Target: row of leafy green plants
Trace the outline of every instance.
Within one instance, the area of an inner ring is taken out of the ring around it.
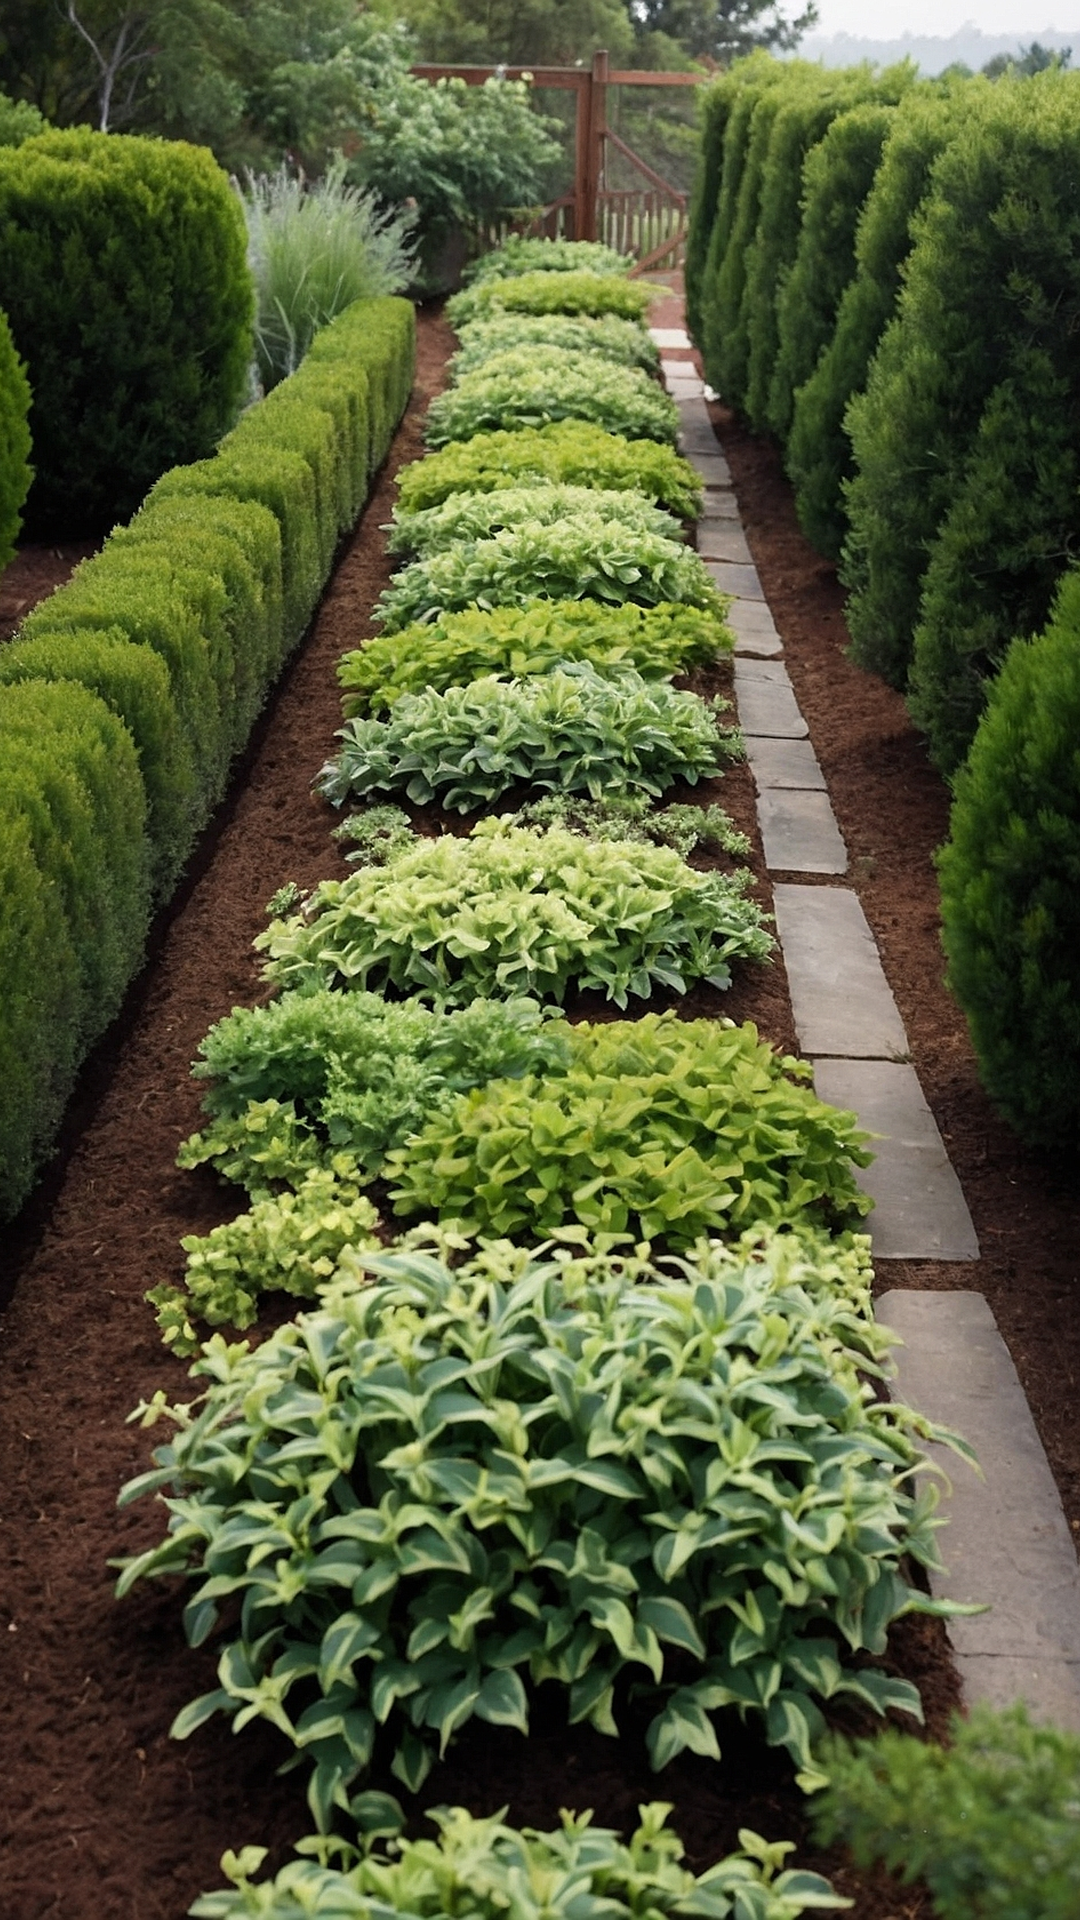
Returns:
[[[1027,1142],[1075,1151],[1080,1125],[1080,770],[1073,747],[1080,725],[1080,598],[1071,568],[1078,525],[1080,369],[1074,342],[1079,283],[1075,182],[1080,153],[1080,79],[1056,70],[1034,79],[916,81],[912,72],[830,71],[758,57],[738,64],[709,90],[687,268],[689,318],[714,386],[781,443],[804,530],[841,567],[854,658],[904,691],[934,762],[955,788],[951,836],[941,858],[942,910],[950,983],[967,1016],[986,1089]]]
[[[0,974],[0,1072],[6,1090],[0,1126],[0,1219],[15,1215],[51,1146],[80,1063],[115,1015],[142,959],[151,914],[168,899],[273,682],[307,626],[343,533],[355,523],[412,387],[414,311],[404,299],[362,300],[322,331],[299,372],[237,418],[248,389],[254,303],[241,207],[220,169],[199,149],[81,131],[43,134],[0,152],[0,263],[10,330],[0,328],[0,470],[10,447],[24,464],[6,499],[17,513],[25,489],[29,398],[41,529],[87,530],[140,508],[60,590],[34,610],[0,655]]]
[[[823,1799],[822,1824],[860,1839],[843,1780],[860,1768],[885,1791],[867,1753],[823,1746],[830,1700],[920,1714],[917,1689],[874,1664],[899,1613],[933,1608],[909,1568],[935,1563],[935,1493],[918,1478],[927,1423],[881,1396],[890,1339],[873,1321],[855,1121],[815,1099],[804,1066],[761,1042],[753,1027],[649,1011],[636,1020],[568,1021],[563,1004],[584,985],[620,1008],[767,961],[771,943],[740,866],[749,849],[721,808],[662,804],[671,787],[717,778],[739,743],[714,703],[673,683],[730,648],[721,602],[681,534],[700,497],[694,472],[673,450],[675,416],[653,379],[644,295],[603,252],[517,242],[489,261],[451,312],[462,339],[452,387],[429,411],[430,454],[402,472],[390,545],[408,558],[376,609],[383,635],[343,657],[346,722],[317,786],[332,802],[367,801],[336,829],[356,870],[303,898],[282,887],[259,945],[274,997],[217,1023],[200,1050],[207,1122],[179,1154],[246,1190],[248,1209],[210,1234],[185,1239],[186,1283],[152,1292],[166,1345],[194,1362],[200,1397],[182,1407],[160,1392],[139,1413],[175,1431],[123,1498],[161,1494],[170,1517],[161,1542],[123,1568],[121,1592],[152,1575],[187,1580],[186,1636],[217,1651],[217,1686],[184,1709],[172,1731],[187,1738],[214,1714],[277,1726],[305,1775],[316,1831],[271,1881],[259,1847],[225,1857],[230,1890],[204,1896],[193,1913],[286,1917],[316,1911],[500,1912],[669,1911],[774,1920],[841,1903],[818,1876],[783,1867],[787,1845],[742,1834],[741,1851],[696,1880],[677,1864],[681,1846],[656,1805],[628,1844],[569,1815],[557,1835],[446,1813],[437,1841],[402,1840],[402,1806],[371,1777],[416,1790],[470,1719],[527,1732],[537,1687],[558,1687],[569,1718],[612,1736],[641,1720],[654,1769],[684,1751],[715,1759],[739,1718],[757,1725]],[[199,1322],[248,1328],[273,1289],[311,1304],[255,1346],[200,1335]],[[480,818],[463,831],[418,831],[431,805]]]

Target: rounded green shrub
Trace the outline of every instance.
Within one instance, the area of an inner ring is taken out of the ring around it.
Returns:
[[[949,984],[967,1017],[984,1085],[1021,1136],[1037,1145],[1075,1149],[1080,1137],[1080,574],[1069,573],[1061,587],[1050,624],[1038,640],[1015,640],[990,694],[967,761],[956,778],[949,840],[939,856],[943,929]]]
[[[36,836],[33,801],[22,786],[12,793],[0,774],[0,976],[4,983],[0,1022],[0,1081],[5,1093],[0,1105],[0,1223],[12,1219],[25,1199],[59,1123],[77,1065],[77,1022],[82,999],[79,965],[59,889],[47,876],[46,860]]]
[[[0,147],[18,147],[26,140],[45,131],[49,125],[43,115],[29,101],[13,99],[0,91]]]
[[[689,213],[684,268],[686,323],[692,338],[701,341],[702,293],[711,236],[716,218],[723,173],[725,132],[742,86],[741,70],[737,67],[715,77],[707,89],[699,91],[699,111],[701,115],[701,136]]]
[[[24,366],[16,351],[5,314],[0,309],[0,570],[12,559],[22,520],[22,509],[32,480],[32,469],[29,463],[31,444],[28,422],[31,394]]]
[[[240,205],[209,152],[176,143],[73,129],[44,133],[0,154],[0,285],[16,345],[27,363],[34,396],[30,420],[37,469],[26,518],[35,533],[103,530],[132,511],[164,468],[206,455],[233,419],[245,395],[251,354],[253,301]]]
[[[603,243],[511,235],[496,249],[484,254],[467,269],[464,278],[471,283],[501,279],[539,271],[556,272],[585,271],[603,274],[627,274],[633,264],[633,256],[621,253]]]
[[[751,125],[755,109],[764,93],[781,81],[786,68],[765,54],[758,54],[732,68],[732,80],[738,75],[738,86],[724,125],[716,204],[702,267],[694,336],[702,349],[707,377],[715,387],[720,384],[720,359],[727,316],[721,309],[730,291],[720,286],[720,275],[732,250],[732,242],[750,147]],[[752,223],[743,243],[754,231]]]

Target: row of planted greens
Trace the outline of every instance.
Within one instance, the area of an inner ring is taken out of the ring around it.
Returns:
[[[169,1517],[162,1539],[124,1569],[120,1589],[163,1574],[186,1582],[185,1629],[217,1683],[182,1711],[173,1733],[188,1738],[211,1716],[272,1722],[292,1746],[317,1831],[274,1881],[258,1881],[258,1849],[228,1859],[231,1888],[196,1904],[204,1915],[455,1911],[463,1888],[484,1914],[543,1886],[545,1913],[603,1897],[605,1913],[672,1910],[775,1920],[838,1901],[819,1877],[782,1867],[786,1846],[743,1835],[742,1851],[695,1881],[655,1807],[629,1845],[576,1822],[545,1836],[449,1815],[437,1841],[395,1841],[406,1818],[389,1785],[413,1795],[471,1719],[528,1732],[537,1687],[554,1684],[569,1720],[614,1737],[641,1723],[655,1770],[687,1750],[707,1762],[749,1722],[815,1790],[830,1702],[920,1713],[917,1689],[879,1663],[897,1615],[932,1607],[910,1572],[935,1560],[934,1490],[918,1473],[927,1423],[880,1396],[890,1338],[874,1325],[857,1168],[868,1158],[853,1118],[817,1100],[804,1065],[773,1050],[750,1024],[678,1017],[681,995],[769,963],[773,942],[750,890],[749,849],[709,785],[701,807],[670,795],[721,778],[741,746],[722,702],[696,691],[694,673],[730,652],[724,605],[684,534],[700,499],[644,323],[649,294],[606,249],[519,241],[487,259],[449,311],[461,339],[450,389],[431,404],[428,455],[402,473],[390,541],[403,563],[375,610],[382,634],[341,661],[346,723],[316,785],[346,815],[336,829],[354,871],[302,897],[285,883],[258,944],[268,995],[215,1025],[199,1053],[207,1123],[181,1150],[181,1165],[214,1167],[250,1204],[222,1228],[185,1240],[186,1281],[153,1290],[165,1343],[194,1362],[199,1397],[181,1406],[159,1393],[141,1412],[175,1431],[124,1498],[161,1494]],[[306,1304],[254,1347],[204,1330],[255,1325],[272,1290]],[[581,989],[635,1018],[575,1019]]]

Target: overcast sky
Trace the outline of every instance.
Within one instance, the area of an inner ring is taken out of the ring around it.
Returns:
[[[987,33],[1010,33],[1027,44],[1046,28],[1067,32],[1080,27],[1080,0],[875,0],[871,7],[866,0],[817,0],[820,19],[816,34],[846,32],[876,39],[899,37],[906,32],[947,36],[968,23]]]

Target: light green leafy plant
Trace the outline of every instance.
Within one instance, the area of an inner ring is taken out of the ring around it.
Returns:
[[[161,1493],[170,1518],[164,1539],[123,1565],[120,1594],[152,1575],[189,1580],[184,1630],[195,1647],[216,1636],[218,1687],[183,1708],[171,1732],[185,1738],[213,1715],[271,1721],[310,1766],[309,1802],[322,1831],[371,1761],[383,1726],[395,1774],[413,1791],[469,1718],[528,1729],[529,1687],[556,1682],[570,1717],[612,1735],[629,1691],[656,1708],[646,1738],[656,1770],[684,1750],[719,1756],[713,1712],[733,1707],[797,1760],[805,1785],[821,1783],[810,1752],[824,1725],[820,1703],[842,1697],[919,1714],[917,1689],[860,1659],[884,1651],[889,1623],[903,1612],[943,1610],[904,1578],[904,1557],[934,1565],[934,1487],[916,1487],[917,1437],[942,1437],[927,1421],[873,1392],[890,1340],[869,1313],[867,1245],[844,1249],[788,1235],[729,1250],[711,1244],[669,1269],[593,1253],[532,1254],[496,1244],[454,1270],[434,1253],[355,1254],[356,1275],[324,1288],[319,1305],[251,1350],[212,1338],[194,1371],[209,1383],[195,1404],[167,1408],[163,1393],[137,1412],[149,1423],[166,1414],[176,1431],[120,1500]]]
[[[387,1154],[439,1107],[462,1092],[498,1076],[512,1077],[551,1066],[566,1055],[566,1041],[533,1001],[524,999],[480,1000],[450,1014],[438,1014],[415,1000],[390,1003],[377,994],[320,991],[284,994],[268,1005],[235,1010],[209,1030],[192,1070],[195,1077],[209,1083],[202,1102],[211,1124],[185,1141],[177,1162],[186,1169],[207,1163],[260,1199],[281,1183],[298,1185],[312,1167],[338,1167],[357,1179],[374,1177]]]
[[[518,678],[550,672],[561,663],[587,659],[601,672],[630,667],[648,679],[662,679],[700,664],[711,664],[733,647],[733,637],[720,612],[668,602],[647,609],[627,601],[618,607],[592,600],[558,601],[528,598],[518,606],[444,613],[378,638],[342,655],[337,674],[346,692],[345,715],[384,710],[405,693],[445,689],[493,674]]]
[[[408,235],[415,219],[409,210],[386,211],[373,191],[345,185],[346,161],[339,155],[320,181],[308,186],[284,164],[274,175],[249,175],[242,198],[248,231],[249,259],[257,290],[256,343],[259,375],[267,390],[297,369],[317,331],[359,298],[400,293],[409,282],[413,261]]]
[[[648,682],[630,669],[608,679],[587,663],[569,663],[547,675],[506,682],[490,676],[444,691],[406,694],[394,703],[388,719],[352,719],[337,735],[342,747],[320,772],[316,788],[336,806],[349,797],[396,789],[420,806],[435,801],[462,814],[493,801],[518,783],[593,796],[636,788],[656,797],[673,784],[713,777],[744,751],[739,730],[720,728],[716,706],[664,683]]]
[[[536,270],[506,278],[484,278],[449,299],[445,315],[454,329],[499,310],[535,314],[561,313],[595,315],[613,314],[629,320],[643,320],[651,301],[657,297],[657,288],[641,282],[631,282],[621,276],[582,270],[552,274]]]
[[[299,1844],[295,1859],[270,1882],[254,1882],[267,1850],[250,1847],[224,1856],[221,1867],[232,1888],[203,1896],[190,1910],[197,1920],[298,1920],[299,1915],[353,1915],[359,1920],[398,1912],[417,1920],[446,1920],[467,1911],[471,1920],[549,1920],[552,1914],[572,1913],[580,1920],[636,1920],[646,1912],[654,1920],[670,1913],[718,1920],[796,1920],[804,1911],[848,1906],[819,1875],[782,1866],[791,1843],[767,1843],[748,1830],[739,1831],[739,1849],[698,1878],[681,1866],[683,1845],[666,1825],[670,1804],[639,1805],[640,1826],[625,1845],[615,1831],[592,1826],[591,1815],[562,1812],[560,1831],[547,1833],[505,1826],[506,1811],[479,1821],[462,1808],[433,1810],[438,1840],[391,1840],[386,1850],[375,1851],[376,1834],[359,1832],[356,1844],[318,1835]],[[392,1837],[404,1822],[399,1806],[388,1796],[369,1792],[354,1797],[351,1816]]]
[[[466,442],[456,442],[401,469],[397,476],[399,490],[398,511],[403,515],[436,505],[453,492],[486,490],[530,483],[528,478],[611,489],[633,488],[683,518],[695,518],[701,511],[702,485],[692,466],[671,448],[650,440],[629,440],[585,420],[557,420],[547,426],[481,434]]]
[[[827,1759],[830,1785],[815,1806],[817,1828],[827,1845],[842,1840],[861,1867],[880,1860],[906,1884],[925,1880],[941,1920],[1075,1920],[1080,1872],[1080,1739],[1058,1728],[1033,1725],[1022,1704],[1002,1714],[979,1702],[969,1718],[953,1717],[949,1746],[943,1749],[889,1729],[877,1741],[830,1742]]]
[[[526,237],[515,233],[501,243],[499,247],[483,254],[467,268],[464,277],[470,284],[543,271],[564,273],[569,271],[627,275],[634,263],[634,257],[599,242]]]
[[[651,373],[659,372],[659,351],[649,334],[639,323],[608,315],[599,318],[561,314],[543,315],[514,314],[502,312],[460,328],[460,348],[449,364],[450,377],[455,381],[482,365],[498,352],[525,347],[554,347],[579,354],[598,355],[617,364],[640,367]]]
[[[668,1246],[684,1248],[705,1232],[726,1234],[758,1223],[777,1225],[805,1219],[843,1229],[869,1210],[870,1203],[856,1186],[853,1169],[871,1160],[853,1114],[828,1106],[813,1094],[808,1066],[761,1043],[753,1024],[736,1027],[708,1021],[683,1022],[672,1012],[635,1021],[573,1026],[570,1063],[513,1081],[492,1081],[446,1106],[386,1162],[395,1212],[463,1221],[468,1230],[527,1239],[577,1223],[591,1232],[663,1239]]]
[[[607,490],[562,483],[540,483],[522,487],[454,493],[436,507],[402,517],[399,512],[387,530],[390,551],[414,553],[425,558],[459,542],[486,538],[499,530],[528,524],[543,525],[584,515],[622,524],[628,529],[676,540],[681,539],[681,526],[673,516],[633,489]]]
[[[630,530],[620,522],[582,513],[546,524],[526,522],[480,541],[467,541],[403,568],[380,597],[371,616],[391,632],[422,619],[475,605],[483,609],[523,603],[538,596],[555,600],[588,598],[618,605],[628,601],[650,606],[669,601],[702,608],[722,617],[730,603],[720,597],[698,553],[662,536]]]
[[[377,1247],[378,1215],[370,1200],[361,1193],[355,1179],[334,1167],[313,1167],[300,1180],[295,1190],[257,1200],[253,1208],[204,1236],[186,1235],[180,1243],[187,1257],[183,1289],[164,1283],[146,1293],[147,1300],[157,1308],[157,1320],[165,1343],[178,1356],[195,1353],[201,1340],[192,1323],[193,1315],[212,1325],[250,1326],[256,1318],[258,1298],[263,1292],[280,1291],[302,1298],[313,1298],[319,1286],[334,1277],[343,1248]]]
[[[525,993],[561,1003],[570,985],[597,990],[621,1007],[631,994],[645,999],[658,984],[682,994],[695,979],[727,987],[734,958],[767,959],[773,947],[759,908],[744,897],[745,876],[694,872],[671,849],[630,842],[593,843],[556,828],[541,834],[490,818],[480,821],[466,839],[447,835],[405,851],[379,867],[318,886],[300,914],[273,922],[254,944],[269,955],[263,974],[284,986],[377,987],[417,994],[439,1006],[466,1005],[479,995],[493,998]]]
[[[641,369],[616,365],[590,354],[575,354],[558,348],[523,347],[498,354],[431,401],[425,421],[425,438],[433,449],[487,431],[537,427],[566,418],[590,421],[617,435],[675,445],[679,416],[674,400]]]
[[[513,824],[545,828],[559,826],[598,840],[632,840],[673,847],[684,859],[697,850],[719,850],[737,858],[748,859],[752,851],[750,838],[736,828],[727,811],[716,805],[673,804],[655,811],[646,796],[616,795],[594,800],[577,796],[554,794],[528,804],[509,817]]]
[[[346,848],[344,857],[348,863],[357,866],[380,866],[412,843],[412,826],[408,814],[394,805],[372,806],[359,813],[350,815],[332,831],[332,837]]]

